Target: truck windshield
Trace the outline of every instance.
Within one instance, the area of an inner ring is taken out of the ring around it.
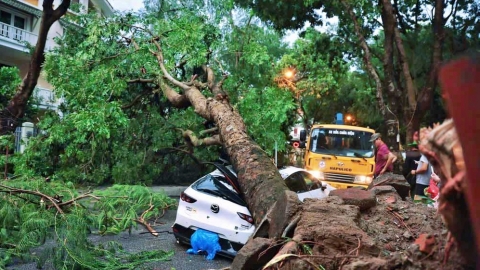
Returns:
[[[310,151],[317,153],[339,156],[355,157],[360,158],[370,158],[374,156],[372,143],[369,141],[372,134],[371,132],[362,131],[345,129],[316,128],[313,129],[311,134]]]

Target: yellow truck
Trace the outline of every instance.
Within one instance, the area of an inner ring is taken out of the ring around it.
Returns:
[[[348,188],[358,186],[367,188],[373,179],[375,162],[373,144],[370,140],[371,135],[375,133],[373,129],[348,125],[330,124],[324,125],[313,125],[309,132],[308,138],[306,131],[302,131],[300,135],[301,145],[305,147],[304,168],[306,169],[319,179],[326,182],[336,188]]]

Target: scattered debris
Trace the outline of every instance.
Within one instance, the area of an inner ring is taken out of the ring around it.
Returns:
[[[308,269],[312,265],[321,265],[323,269],[442,269],[469,269],[454,244],[448,251],[447,241],[437,241],[444,237],[445,226],[435,209],[431,208],[424,204],[415,203],[409,198],[402,200],[399,195],[388,188],[378,186],[373,189],[377,190],[376,205],[361,211],[360,206],[350,204],[339,196],[330,196],[322,200],[308,199],[304,201],[299,212],[301,216],[290,239],[296,243],[288,256],[283,254],[270,257],[268,269]],[[247,261],[251,263],[258,259],[259,250],[267,250],[272,254],[279,247],[265,242],[262,248],[243,258],[243,262]],[[270,256],[261,256],[262,261]],[[450,253],[447,261],[445,252]],[[358,190],[348,195],[357,194]],[[395,203],[390,203],[394,197]]]
[[[435,245],[435,240],[434,236],[425,233],[420,235],[419,236],[415,241],[416,242],[414,243],[419,245],[419,250],[424,253],[430,254],[432,251]]]

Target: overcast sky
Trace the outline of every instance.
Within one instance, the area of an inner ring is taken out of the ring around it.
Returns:
[[[121,11],[132,10],[138,10],[142,8],[143,8],[143,1],[141,0],[109,0],[114,9]]]

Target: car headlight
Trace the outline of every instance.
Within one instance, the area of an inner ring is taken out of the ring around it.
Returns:
[[[314,170],[310,171],[308,171],[311,175],[320,180],[324,180],[324,173],[320,171]]]
[[[373,178],[369,176],[360,175],[356,175],[358,176],[355,176],[354,183],[361,184],[369,184],[371,183]]]

